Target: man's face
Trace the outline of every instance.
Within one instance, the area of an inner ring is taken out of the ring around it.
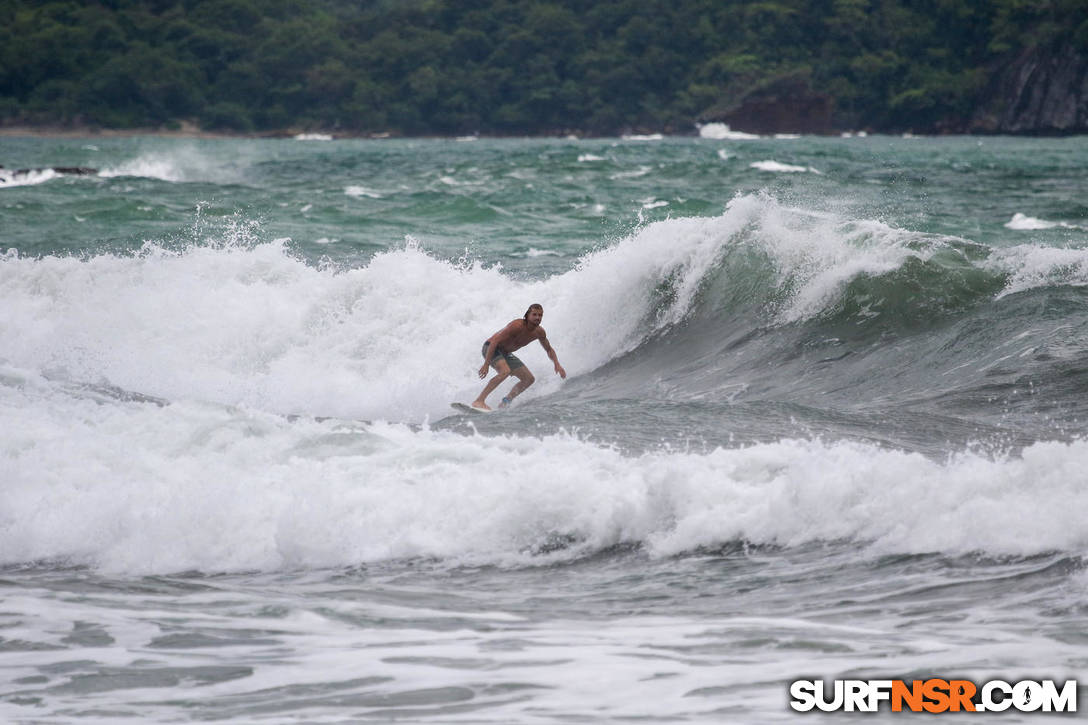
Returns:
[[[539,308],[535,308],[529,311],[527,319],[529,324],[533,326],[539,325],[542,319],[543,315],[543,311]]]

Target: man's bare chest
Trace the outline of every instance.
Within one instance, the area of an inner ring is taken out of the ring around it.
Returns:
[[[520,348],[534,341],[538,336],[536,330],[515,333],[510,340],[511,347]]]

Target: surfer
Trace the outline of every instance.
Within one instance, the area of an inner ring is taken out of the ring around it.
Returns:
[[[484,362],[478,372],[480,379],[486,377],[490,365],[498,374],[488,382],[476,400],[471,404],[474,409],[490,410],[486,403],[487,396],[511,374],[520,380],[502,400],[500,407],[505,407],[536,380],[525,364],[512,353],[535,340],[539,341],[553,363],[556,374],[565,380],[566,372],[559,362],[556,353],[549,343],[544,329],[540,325],[543,315],[542,305],[534,303],[530,305],[522,319],[515,319],[484,342],[482,350]]]

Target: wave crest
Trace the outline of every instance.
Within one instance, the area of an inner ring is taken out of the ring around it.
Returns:
[[[0,385],[0,421],[10,433],[0,454],[6,482],[0,497],[0,549],[5,564],[54,559],[132,573],[334,567],[392,559],[435,558],[452,564],[520,565],[579,558],[620,545],[637,545],[653,556],[670,556],[736,541],[791,547],[832,540],[852,540],[879,553],[934,552],[1026,555],[1053,550],[1079,550],[1088,544],[1088,491],[1077,482],[1088,459],[1088,442],[1036,443],[1017,456],[989,457],[966,451],[943,462],[863,443],[790,440],[701,454],[665,451],[630,457],[569,435],[534,437],[471,437],[398,425],[295,421],[257,413],[196,404],[102,406],[97,400],[72,397],[31,376],[13,387],[10,369]],[[31,390],[52,404],[31,406],[22,400]],[[44,457],[37,452],[46,445],[64,454]]]

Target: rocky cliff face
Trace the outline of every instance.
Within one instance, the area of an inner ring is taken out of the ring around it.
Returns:
[[[1088,58],[1068,44],[1055,50],[1036,48],[1026,50],[997,72],[986,93],[979,109],[970,119],[967,130],[976,133],[1043,134],[1088,133]]]
[[[988,85],[975,111],[967,116],[949,117],[928,129],[915,129],[921,132],[1050,135],[1088,133],[1088,55],[1069,43],[1056,47],[1035,47],[1023,51],[995,67]],[[724,101],[700,114],[700,122],[721,121],[736,130],[758,133],[798,133],[823,134],[835,132],[843,121],[834,117],[835,105],[832,97],[813,88],[806,76],[787,76],[738,93],[729,94]]]
[[[719,105],[700,114],[699,120],[703,122],[724,122],[735,130],[763,134],[786,133],[825,134],[833,132],[832,115],[834,104],[832,96],[814,91],[806,78],[792,76],[778,79],[733,98],[731,102]]]

